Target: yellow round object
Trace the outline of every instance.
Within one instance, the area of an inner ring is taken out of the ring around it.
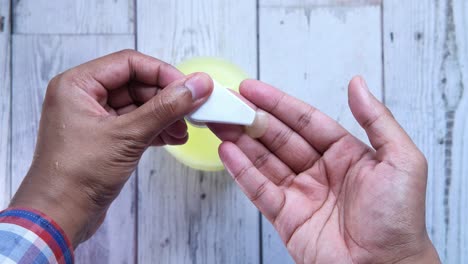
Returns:
[[[179,161],[188,166],[194,169],[206,171],[218,171],[224,169],[218,154],[218,148],[221,142],[208,128],[195,127],[187,121],[189,137],[187,144],[177,146],[166,146],[166,150],[171,154]],[[239,86],[242,81],[247,78],[247,74],[237,66],[229,62],[219,58],[207,57],[200,57],[187,60],[178,65],[177,68],[186,75],[195,72],[204,72],[208,74],[220,84],[225,87],[238,91]]]

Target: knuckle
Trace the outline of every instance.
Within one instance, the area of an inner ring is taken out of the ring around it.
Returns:
[[[123,56],[129,57],[134,55],[138,53],[138,52],[132,49],[124,49],[117,52],[117,53]]]
[[[59,74],[51,79],[48,84],[44,100],[44,107],[49,106],[55,105],[59,100],[61,87],[63,86],[63,74]]]
[[[178,107],[177,101],[175,97],[171,95],[163,94],[161,92],[161,95],[156,97],[155,98],[152,102],[152,111],[155,117],[159,120],[163,120],[168,116],[172,116],[177,113]]]
[[[59,86],[62,75],[63,74],[59,74],[55,76],[49,81],[48,88],[48,90],[52,90],[56,88],[58,86]]]

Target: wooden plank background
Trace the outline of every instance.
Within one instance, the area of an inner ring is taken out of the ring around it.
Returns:
[[[44,92],[48,81],[59,72],[93,58],[124,48],[137,48],[141,51],[175,64],[193,56],[219,56],[238,64],[253,77],[266,81],[316,106],[337,120],[359,137],[366,138],[347,108],[346,89],[347,81],[356,73],[366,77],[373,92],[386,103],[425,154],[429,162],[427,209],[428,231],[444,263],[468,263],[468,257],[468,163],[468,100],[465,88],[468,84],[468,2],[464,0],[424,0],[416,1],[394,0],[202,0],[198,1],[132,0],[0,0],[0,70],[0,205],[5,206],[28,169],[31,160]],[[179,164],[162,149],[151,149],[144,156],[137,171],[110,210],[108,219],[95,236],[77,249],[77,263],[292,263],[291,259],[270,224],[263,219],[239,190],[226,173],[207,173],[194,171]]]
[[[72,0],[13,0],[14,5],[13,10],[13,28],[15,33],[20,34],[124,34],[130,34],[134,33],[134,17],[135,13],[134,6],[134,0],[80,0],[76,1]]]
[[[467,263],[468,236],[467,229],[468,201],[465,193],[468,187],[466,162],[467,158],[467,104],[466,92],[468,59],[467,54],[468,36],[467,25],[468,6],[465,0],[434,1],[425,0],[423,1],[401,3],[397,1],[384,1],[383,7],[385,70],[385,94],[386,104],[392,109],[394,114],[425,154],[429,164],[429,179],[427,193],[427,220],[429,233],[444,263]]]

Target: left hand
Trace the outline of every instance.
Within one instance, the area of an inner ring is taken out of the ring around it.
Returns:
[[[211,93],[213,86],[212,80],[205,74],[198,73],[186,77],[173,66],[156,59],[131,50],[124,50],[87,63],[67,71],[53,78],[49,84],[44,101],[34,158],[29,171],[9,206],[36,209],[52,218],[60,225],[75,247],[93,234],[103,221],[108,208],[136,167],[143,152],[150,146],[160,146],[166,144],[183,144],[188,140],[187,127],[182,118],[205,102]]]

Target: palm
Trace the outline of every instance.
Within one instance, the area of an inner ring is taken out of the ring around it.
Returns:
[[[351,135],[338,124],[315,109],[262,83],[249,81],[241,85],[241,93],[254,104],[270,113],[268,131],[257,141],[245,135],[241,129],[212,126],[213,131],[224,141],[220,148],[220,155],[225,165],[243,190],[276,229],[297,263],[309,263],[394,262],[413,254],[412,242],[427,237],[424,221],[424,199],[426,170],[423,158],[405,134],[395,135],[395,140],[414,148],[413,154],[406,149],[396,149],[394,145],[377,135],[377,139],[370,139],[375,149],[369,147]],[[362,120],[362,109],[353,109],[353,103],[349,102],[353,111],[370,136],[377,131],[369,131],[375,120],[381,117]]]
[[[391,254],[385,250],[386,245],[393,245],[395,250],[409,242],[413,237],[405,236],[412,219],[404,219],[412,216],[403,214],[408,204],[401,203],[401,199],[410,200],[411,192],[405,189],[396,189],[397,182],[391,180],[399,177],[399,172],[389,165],[376,160],[376,154],[356,141],[357,145],[354,150],[346,151],[338,144],[325,152],[323,157],[302,173],[299,173],[289,185],[282,188],[288,202],[283,210],[290,212],[281,219],[276,219],[275,227],[289,226],[294,230],[280,235],[296,260],[305,263],[317,262],[322,263],[341,263],[345,259],[352,263],[352,260],[396,261],[390,258]],[[342,155],[342,161],[337,164],[326,157]],[[416,221],[421,225],[414,227],[418,230],[424,229],[423,221]],[[308,215],[303,215],[304,208],[308,208]],[[350,137],[351,142],[356,140]],[[413,210],[422,210],[417,207]],[[334,179],[329,179],[332,174]]]

